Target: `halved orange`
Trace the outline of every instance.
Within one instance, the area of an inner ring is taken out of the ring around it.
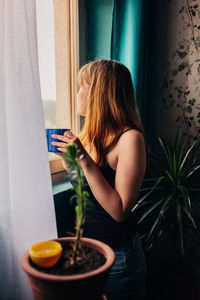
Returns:
[[[55,241],[42,241],[32,245],[29,250],[29,253],[30,257],[35,264],[41,267],[45,268],[50,267],[56,264],[58,261],[61,255],[62,251],[62,247],[60,243]]]

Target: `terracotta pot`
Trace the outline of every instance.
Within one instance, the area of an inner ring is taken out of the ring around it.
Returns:
[[[28,280],[31,286],[34,296],[34,300],[63,300],[61,299],[70,300],[81,300],[85,299],[90,300],[102,300],[103,293],[109,273],[110,269],[113,264],[115,259],[115,255],[113,250],[106,244],[96,240],[87,238],[82,238],[82,243],[87,246],[95,249],[102,253],[106,259],[105,264],[95,270],[83,274],[73,275],[67,275],[65,276],[48,274],[41,272],[32,267],[30,264],[28,250],[24,255],[22,259],[22,266],[28,277]],[[61,243],[62,245],[73,242],[76,239],[73,237],[68,237],[64,238],[59,238],[54,240]]]

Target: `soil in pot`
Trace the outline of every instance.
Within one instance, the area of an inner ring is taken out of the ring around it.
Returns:
[[[65,244],[67,245],[63,245],[63,250],[60,258],[58,262],[53,266],[48,268],[44,268],[40,267],[35,264],[30,260],[30,263],[32,267],[33,267],[39,271],[49,274],[58,275],[71,275],[82,274],[96,269],[104,264],[106,260],[104,256],[100,252],[85,245],[81,245],[81,246],[78,253],[77,262],[76,266],[72,267],[69,266],[70,259],[72,256],[73,246],[69,244]],[[67,263],[67,268],[66,266]]]
[[[90,300],[102,300],[102,296],[105,288],[107,278],[108,278],[110,269],[114,263],[115,257],[113,250],[107,245],[99,241],[87,238],[82,238],[81,244],[83,249],[87,249],[86,253],[88,251],[94,253],[95,262],[98,261],[96,257],[103,255],[103,258],[99,267],[95,266],[92,271],[68,275],[63,274],[63,275],[52,273],[52,269],[59,266],[63,259],[63,257],[61,257],[58,263],[53,267],[47,269],[34,266],[34,268],[30,260],[29,251],[26,251],[22,259],[22,266],[27,275],[29,283],[33,291],[34,297],[35,300],[74,300],[81,300],[85,299]],[[73,237],[67,237],[53,240],[62,244],[63,251],[63,255],[65,254],[65,250],[71,251],[69,245],[73,245],[75,238]],[[89,261],[94,261],[91,257],[91,253],[89,255]],[[86,261],[87,268],[89,263],[87,259]],[[92,249],[96,249],[97,252],[93,251]],[[79,257],[81,257],[81,253],[79,253]],[[59,267],[58,269],[63,269]]]

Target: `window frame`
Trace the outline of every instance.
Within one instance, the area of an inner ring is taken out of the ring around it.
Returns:
[[[76,134],[78,134],[80,127],[80,118],[77,114],[76,109],[77,81],[77,77],[79,66],[79,0],[54,0],[54,17],[55,51],[56,81],[56,128],[69,128]],[[52,182],[55,182],[54,178],[58,178],[61,180],[66,174],[63,166],[62,161],[59,157],[49,161],[52,178]]]

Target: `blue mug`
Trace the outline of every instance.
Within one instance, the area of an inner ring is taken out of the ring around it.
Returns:
[[[48,148],[48,152],[51,152],[60,153],[62,152],[57,149],[57,146],[52,145],[51,143],[55,141],[55,142],[59,142],[61,141],[51,137],[52,134],[64,135],[64,133],[68,130],[70,129],[59,129],[51,128],[47,128],[46,131],[46,135]]]

